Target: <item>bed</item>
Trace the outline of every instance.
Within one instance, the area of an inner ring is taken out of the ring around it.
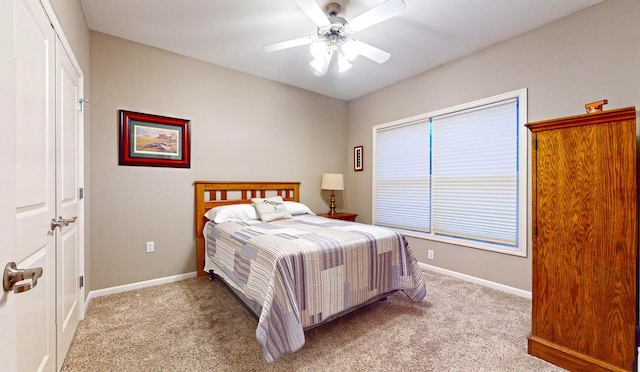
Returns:
[[[395,291],[403,291],[411,301],[421,301],[426,294],[426,287],[419,267],[404,236],[390,229],[317,216],[299,200],[299,182],[225,182],[195,181],[195,228],[199,276],[219,277],[254,314],[258,320],[256,338],[262,346],[264,360],[270,364],[286,353],[296,352],[305,344],[304,331],[329,321],[382,298]]]

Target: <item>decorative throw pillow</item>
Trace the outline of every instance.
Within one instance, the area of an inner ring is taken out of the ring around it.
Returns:
[[[287,218],[292,218],[291,214],[280,196],[274,196],[276,197],[262,198],[253,198],[251,199],[258,214],[260,218],[263,222],[267,222]]]
[[[309,209],[306,205],[298,202],[288,201],[284,201],[284,203],[291,214],[292,215],[297,215],[306,214],[315,215],[315,213]]]

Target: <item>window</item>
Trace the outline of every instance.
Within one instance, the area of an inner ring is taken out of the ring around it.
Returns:
[[[526,256],[527,132],[523,125],[526,121],[526,89],[517,91],[414,117],[376,126],[373,133],[374,141],[373,214],[374,224],[401,229],[408,235],[472,247]]]

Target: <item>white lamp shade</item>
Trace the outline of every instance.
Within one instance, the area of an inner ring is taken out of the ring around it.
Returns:
[[[329,173],[324,173],[322,179],[321,189],[326,190],[344,190],[343,174]]]

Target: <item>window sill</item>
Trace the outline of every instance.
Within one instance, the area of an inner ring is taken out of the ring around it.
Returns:
[[[527,248],[508,248],[497,245],[471,241],[469,240],[433,235],[433,234],[395,228],[391,228],[406,236],[419,239],[433,241],[469,248],[478,249],[491,252],[522,257],[527,257]]]

